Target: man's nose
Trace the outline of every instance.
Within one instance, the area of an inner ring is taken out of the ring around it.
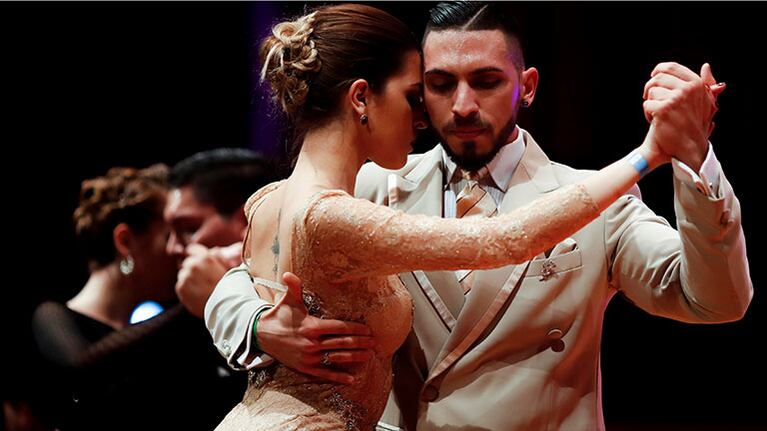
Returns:
[[[183,256],[185,252],[185,246],[179,241],[178,237],[175,233],[171,233],[166,244],[166,251],[168,255],[175,257]]]
[[[458,83],[456,90],[452,110],[453,114],[459,117],[466,118],[471,117],[478,112],[478,105],[476,102],[476,97],[475,93],[467,83]]]

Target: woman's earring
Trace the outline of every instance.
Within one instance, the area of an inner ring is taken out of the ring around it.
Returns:
[[[368,122],[368,118],[366,114],[362,114],[360,117],[360,122],[362,125],[366,125]]]
[[[133,272],[135,265],[133,258],[129,255],[129,256],[123,258],[120,262],[120,270],[123,275],[129,275]]]
[[[524,108],[528,108],[529,106],[529,102],[527,100],[523,100],[521,106]]]

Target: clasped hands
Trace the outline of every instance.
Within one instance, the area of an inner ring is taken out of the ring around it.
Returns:
[[[658,64],[651,73],[651,77],[645,86],[643,96],[644,100],[643,107],[645,116],[651,126],[643,144],[661,164],[669,162],[672,157],[687,165],[695,171],[699,171],[708,151],[708,139],[714,127],[713,118],[718,109],[717,98],[726,87],[725,83],[719,83],[714,79],[709,63],[704,64],[699,75],[679,63],[668,62]]]

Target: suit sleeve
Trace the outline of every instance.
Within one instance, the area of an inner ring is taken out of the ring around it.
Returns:
[[[679,175],[674,176],[675,208],[678,230],[673,229],[664,219],[656,215],[635,197],[623,197],[606,211],[606,236],[611,284],[636,305],[652,314],[692,323],[714,323],[738,320],[743,316],[753,295],[740,212],[740,205],[722,171],[719,163],[715,162],[714,190],[709,196],[690,181],[682,181]]]
[[[225,357],[230,367],[236,370],[241,370],[268,365],[273,359],[257,350],[252,344],[252,329],[254,317],[262,310],[272,307],[271,303],[259,297],[255,289],[246,265],[242,264],[238,267],[231,269],[219,282],[207,302],[205,307],[204,316],[207,327],[220,354]]]

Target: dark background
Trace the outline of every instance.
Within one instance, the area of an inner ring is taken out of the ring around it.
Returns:
[[[200,150],[224,146],[249,147],[277,156],[283,155],[282,127],[257,88],[256,44],[275,20],[302,11],[303,3],[4,3],[0,5],[2,90],[3,212],[8,239],[5,245],[5,282],[2,296],[3,388],[13,388],[10,382],[24,384],[18,354],[29,341],[26,325],[30,311],[43,299],[66,300],[83,285],[87,273],[73,242],[71,215],[77,203],[80,180],[102,174],[113,165],[145,166],[157,162],[173,163]],[[520,125],[531,132],[553,160],[581,168],[598,168],[624,155],[641,141],[648,127],[642,113],[642,90],[655,63],[674,60],[698,72],[703,61],[711,63],[716,79],[727,82],[711,140],[742,205],[755,297],[744,320],[724,325],[690,325],[649,316],[618,296],[607,309],[602,351],[604,413],[609,429],[661,428],[684,429],[735,429],[738,424],[765,424],[766,355],[763,351],[766,306],[760,290],[763,235],[756,206],[765,181],[762,153],[767,97],[763,66],[767,4],[707,3],[577,3],[517,4],[528,65],[537,67],[542,78],[534,105],[522,114]],[[674,223],[671,169],[666,166],[640,182],[647,204]],[[417,35],[421,32],[430,3],[376,3],[406,21]],[[425,137],[415,149],[426,150],[435,143]]]

